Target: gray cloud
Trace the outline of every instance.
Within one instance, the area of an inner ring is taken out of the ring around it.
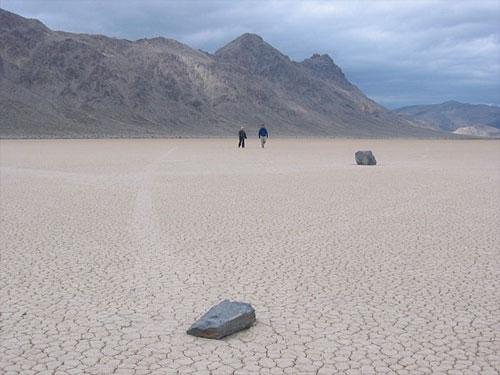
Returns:
[[[404,105],[440,102],[452,99],[475,103],[500,103],[500,1],[258,1],[134,1],[48,0],[44,1],[0,0],[1,7],[27,17],[39,19],[51,28],[75,32],[98,33],[129,39],[159,36],[172,37],[193,47],[212,52],[244,32],[255,32],[296,61],[301,60],[316,52],[330,54],[351,80],[370,96],[382,104],[392,108]]]

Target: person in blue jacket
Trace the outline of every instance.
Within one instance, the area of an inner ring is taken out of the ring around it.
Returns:
[[[259,130],[258,135],[259,138],[261,143],[261,147],[264,148],[266,142],[268,137],[268,132],[264,125],[265,124],[262,124]]]

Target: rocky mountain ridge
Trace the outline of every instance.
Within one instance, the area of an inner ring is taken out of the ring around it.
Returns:
[[[420,126],[436,130],[450,132],[457,134],[484,137],[500,137],[500,107],[492,105],[461,103],[457,101],[449,101],[438,104],[409,106],[400,108],[394,111],[404,116],[409,120]]]
[[[0,138],[89,137],[164,137],[187,136],[233,136],[240,126],[245,126],[251,131],[264,122],[275,136],[395,137],[441,137],[442,133],[413,126],[412,122],[382,107],[368,98],[355,86],[349,82],[342,71],[329,56],[316,54],[301,62],[293,61],[255,34],[244,34],[212,54],[193,49],[175,40],[162,37],[132,41],[99,35],[77,34],[51,30],[37,20],[31,20],[0,9]]]

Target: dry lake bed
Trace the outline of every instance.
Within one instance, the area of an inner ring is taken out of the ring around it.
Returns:
[[[252,139],[245,150],[237,149],[235,140],[52,140],[0,141],[0,370],[1,374],[337,374],[499,374],[500,364],[500,141],[320,140],[270,140],[264,150]],[[185,330],[208,308],[225,298],[249,302],[256,308],[257,322],[252,328],[219,341],[187,336]],[[375,168],[354,165],[354,151],[371,148],[379,163]]]

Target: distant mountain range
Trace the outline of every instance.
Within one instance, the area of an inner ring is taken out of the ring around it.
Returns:
[[[272,135],[287,136],[398,137],[446,137],[444,132],[419,127],[406,118],[384,108],[368,98],[346,78],[342,71],[329,56],[316,54],[301,62],[294,62],[255,34],[244,34],[212,54],[193,49],[172,39],[157,38],[132,41],[97,35],[77,34],[51,30],[37,20],[24,18],[0,8],[0,138],[87,137],[160,137],[183,136],[233,136],[242,125],[251,132],[264,122]]]
[[[500,137],[500,107],[492,105],[472,104],[461,103],[456,101],[449,101],[444,103],[431,105],[421,105],[409,106],[398,109],[395,112],[399,113],[420,126],[432,129],[452,132],[456,134],[468,135],[484,137]]]

